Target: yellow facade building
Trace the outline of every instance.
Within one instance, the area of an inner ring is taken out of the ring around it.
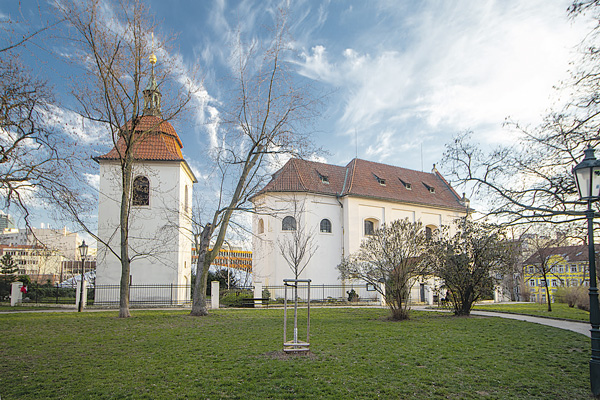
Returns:
[[[546,291],[546,285],[548,285],[551,301],[554,302],[554,297],[558,288],[562,287],[585,286],[589,286],[588,250],[588,246],[563,246],[540,249],[532,254],[524,263],[524,275],[523,273],[525,287],[529,290],[531,301],[545,303],[547,294]],[[598,251],[600,247],[596,247],[596,258],[598,258]],[[546,279],[544,279],[544,270],[546,273]]]

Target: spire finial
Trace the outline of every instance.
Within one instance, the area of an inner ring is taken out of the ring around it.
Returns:
[[[157,59],[154,53],[154,36],[153,31],[151,35],[152,39],[152,51],[150,55],[149,56],[149,61],[152,65],[153,68],[157,61]]]
[[[157,61],[157,58],[154,53],[154,35],[152,32],[152,52],[149,56],[149,61],[151,65],[151,72],[149,80],[146,88],[143,93],[144,97],[144,104],[143,115],[161,116],[161,94],[158,89],[158,85],[156,81],[154,71],[154,67]]]

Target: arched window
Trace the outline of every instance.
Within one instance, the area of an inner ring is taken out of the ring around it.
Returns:
[[[149,206],[149,181],[147,177],[143,176],[137,176],[133,182],[132,205],[135,206]]]
[[[260,234],[264,233],[264,223],[263,219],[259,219],[258,224],[258,234]]]
[[[290,216],[287,216],[283,219],[282,224],[282,230],[285,231],[295,231],[296,229],[296,221],[294,217]]]
[[[437,232],[437,227],[434,225],[429,225],[425,227],[425,229],[426,239],[428,240],[432,239],[433,235]]]
[[[325,233],[331,233],[331,230],[332,228],[330,220],[326,219],[322,219],[320,223],[320,232]]]
[[[364,235],[373,235],[375,231],[378,227],[378,221],[373,219],[366,219],[364,222]]]

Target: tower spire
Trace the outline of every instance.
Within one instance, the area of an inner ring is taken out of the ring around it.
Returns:
[[[154,36],[152,32],[152,52],[149,56],[149,61],[151,65],[151,73],[150,78],[146,87],[143,92],[144,102],[143,115],[150,115],[162,117],[161,108],[161,95],[155,78],[154,67],[157,61],[157,58],[154,53]]]

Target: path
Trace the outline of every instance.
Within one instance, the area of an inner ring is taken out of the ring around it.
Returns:
[[[591,337],[590,331],[591,327],[590,323],[582,322],[569,321],[547,318],[537,317],[525,315],[504,313],[488,311],[473,310],[470,314],[475,315],[497,317],[525,321],[572,331],[578,333]],[[447,311],[445,310],[426,308],[428,306],[417,306],[412,309],[423,311]]]

